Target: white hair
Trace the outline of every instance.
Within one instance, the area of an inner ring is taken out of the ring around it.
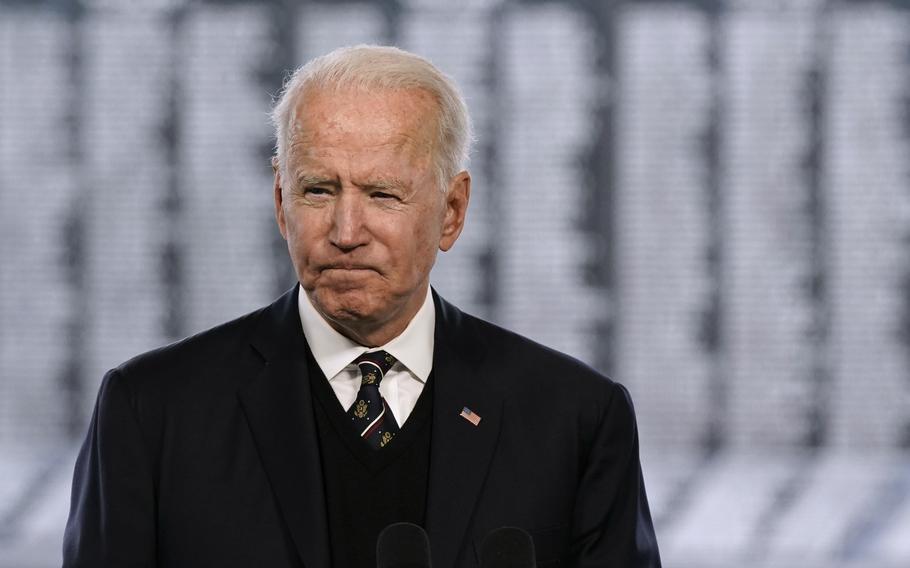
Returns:
[[[276,136],[276,156],[282,177],[287,178],[287,154],[295,106],[305,93],[328,89],[420,89],[431,95],[437,103],[436,122],[437,129],[433,147],[433,164],[439,188],[445,192],[449,180],[466,167],[472,140],[472,127],[466,104],[454,81],[440,71],[425,58],[392,46],[358,45],[340,48],[310,61],[295,71],[286,82],[271,114]]]

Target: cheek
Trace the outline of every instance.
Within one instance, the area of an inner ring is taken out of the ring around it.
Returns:
[[[312,250],[319,240],[319,222],[318,217],[310,214],[306,214],[302,211],[286,211],[287,241],[293,255],[297,261],[303,261],[312,255]]]
[[[412,252],[412,265],[420,277],[431,268],[434,263],[439,241],[440,234],[434,225],[430,225],[434,220],[428,219],[409,235],[409,247]]]

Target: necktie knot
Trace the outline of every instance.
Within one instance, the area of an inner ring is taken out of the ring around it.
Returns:
[[[385,351],[366,352],[353,361],[358,367],[362,376],[362,385],[372,385],[374,384],[378,386],[385,374],[389,371],[396,361],[395,357]]]

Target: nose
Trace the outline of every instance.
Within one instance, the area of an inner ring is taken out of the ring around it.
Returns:
[[[331,244],[343,251],[350,251],[368,243],[369,233],[365,224],[366,220],[364,216],[364,205],[355,193],[342,191],[335,202],[332,213],[332,223],[329,238]]]

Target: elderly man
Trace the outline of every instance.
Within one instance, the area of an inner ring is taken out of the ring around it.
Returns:
[[[658,553],[641,474],[633,410],[626,390],[579,362],[460,311],[430,290],[429,276],[438,249],[449,250],[462,230],[470,194],[470,175],[464,169],[471,134],[466,107],[454,84],[426,60],[391,47],[343,48],[309,62],[290,79],[274,112],[277,135],[274,192],[277,225],[286,242],[300,284],[266,308],[182,341],[138,357],[109,372],[102,384],[89,431],[76,465],[71,510],[64,543],[64,566],[235,566],[372,568],[377,534],[388,524],[405,520],[426,527],[436,568],[478,566],[478,545],[490,531],[508,524],[531,533],[540,566],[659,567]]]

